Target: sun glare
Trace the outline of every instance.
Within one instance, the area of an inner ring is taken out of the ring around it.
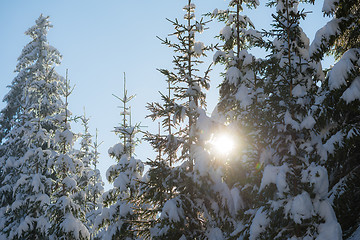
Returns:
[[[214,135],[214,136],[211,142],[212,145],[214,150],[215,150],[215,153],[222,155],[230,154],[234,148],[235,144],[233,137],[229,134],[225,133],[221,133]]]

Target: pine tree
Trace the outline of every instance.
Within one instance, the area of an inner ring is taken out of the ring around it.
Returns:
[[[360,11],[359,7],[360,1],[358,0],[354,0],[346,1],[342,0],[334,1],[329,1],[324,1],[323,10],[324,14],[330,16],[334,16],[334,18],[339,20],[339,30],[340,32],[336,38],[333,38],[334,41],[330,43],[333,47],[333,52],[337,58],[341,57],[344,53],[350,49],[360,47],[360,36],[359,32],[360,28]]]
[[[330,21],[316,33],[316,37],[311,47],[312,57],[321,59],[327,54],[333,54],[337,62],[327,72],[326,79],[321,88],[321,93],[318,101],[320,106],[319,111],[321,121],[318,125],[319,132],[318,139],[318,148],[321,153],[321,158],[326,164],[330,177],[330,198],[334,206],[334,209],[343,230],[343,235],[346,239],[360,226],[359,215],[359,207],[357,203],[360,198],[360,188],[354,183],[360,180],[359,155],[360,145],[358,144],[360,135],[359,130],[359,108],[358,108],[360,97],[359,86],[359,78],[360,74],[359,67],[360,48],[359,27],[359,1],[324,1],[323,10],[324,14],[333,17]]]
[[[96,220],[95,225],[100,231],[100,237],[107,239],[136,239],[137,234],[134,222],[139,219],[134,210],[136,207],[134,204],[139,192],[139,181],[142,175],[144,167],[142,161],[134,157],[135,147],[139,141],[136,136],[140,129],[140,124],[132,125],[131,118],[131,108],[127,105],[134,97],[134,95],[129,96],[126,89],[125,72],[124,75],[124,94],[122,98],[115,96],[123,103],[121,115],[122,115],[122,122],[119,127],[115,127],[115,133],[119,134],[121,142],[116,144],[108,150],[110,156],[115,159],[117,163],[109,168],[107,172],[107,178],[110,183],[113,183],[114,187],[103,194],[104,207],[101,214]]]
[[[263,68],[263,60],[257,58],[247,51],[256,46],[261,47],[265,45],[261,33],[257,31],[248,16],[242,14],[244,2],[240,1],[230,1],[229,8],[225,11],[217,9],[211,14],[213,18],[217,18],[220,22],[224,22],[225,26],[220,32],[219,39],[224,42],[222,49],[217,51],[214,56],[214,62],[223,64],[225,68],[224,79],[220,86],[220,100],[213,114],[213,118],[224,122],[232,131],[236,131],[243,153],[236,156],[229,160],[228,167],[225,178],[231,188],[235,184],[242,183],[237,188],[242,188],[247,184],[245,178],[255,178],[249,172],[259,165],[260,155],[264,152],[265,141],[262,111],[266,97],[264,93],[264,81],[261,75]],[[257,7],[257,1],[250,1],[246,3],[249,8]],[[255,175],[259,172],[256,169]]]
[[[158,123],[159,130],[157,134],[146,132],[144,139],[150,143],[157,153],[156,159],[154,160],[149,159],[145,164],[149,166],[149,170],[145,174],[140,185],[140,197],[138,200],[138,214],[143,216],[143,221],[137,223],[137,227],[139,234],[144,238],[150,238],[151,236],[150,229],[160,222],[160,218],[158,216],[162,209],[166,200],[172,198],[172,186],[176,183],[170,182],[172,183],[167,182],[172,173],[172,168],[175,162],[178,158],[178,151],[181,141],[176,135],[178,134],[173,123],[171,112],[174,105],[174,100],[172,96],[172,91],[171,81],[168,81],[168,91],[167,95],[160,93],[164,103],[162,104],[154,102],[147,105],[147,108],[153,113],[148,116],[154,121],[158,118],[163,117],[162,121]],[[167,134],[162,134],[162,128],[164,128]],[[165,70],[159,70],[164,73],[169,73]]]
[[[8,139],[5,143],[4,147],[8,147],[10,151],[14,150],[13,144],[19,144],[18,146],[23,147],[17,149],[22,156],[18,157],[13,155],[7,159],[13,160],[13,164],[7,173],[5,184],[15,184],[9,188],[12,190],[13,199],[8,210],[5,214],[5,226],[2,230],[6,233],[7,239],[20,239],[24,238],[41,239],[46,238],[49,219],[45,214],[50,203],[52,176],[50,165],[51,161],[51,154],[52,150],[49,145],[49,141],[52,136],[51,131],[54,125],[50,125],[48,120],[55,116],[51,112],[52,103],[47,106],[41,106],[45,114],[40,114],[39,108],[42,101],[41,97],[38,102],[28,102],[24,109],[22,126],[17,126],[12,129],[10,134],[14,133],[14,137]],[[35,96],[41,94],[45,96],[51,97],[54,93],[35,87],[28,91],[31,95]],[[43,79],[39,79],[35,81],[43,81]],[[51,79],[56,81],[61,79]],[[46,79],[45,82],[51,82]]]
[[[210,68],[206,69],[203,77],[198,74],[201,61],[200,57],[205,56],[205,52],[214,48],[195,41],[195,34],[203,32],[207,22],[202,19],[195,21],[195,5],[189,0],[187,5],[183,8],[185,12],[185,23],[175,20],[169,20],[173,25],[176,31],[169,36],[176,36],[175,42],[166,38],[161,40],[163,44],[173,49],[176,54],[173,61],[174,71],[163,69],[159,70],[167,79],[169,94],[161,94],[163,103],[148,103],[148,108],[152,113],[148,116],[155,120],[160,118],[165,134],[154,134],[148,133],[147,138],[158,153],[157,159],[148,162],[150,168],[145,177],[142,190],[142,203],[147,204],[143,215],[149,217],[140,228],[145,231],[144,236],[155,239],[204,239],[214,236],[225,236],[229,232],[225,230],[228,226],[227,217],[230,191],[222,181],[221,169],[215,169],[214,159],[208,152],[206,143],[210,138],[211,132],[215,125],[205,114],[206,103],[204,89],[209,89],[209,76]]]
[[[36,20],[36,24],[27,30],[24,34],[30,37],[33,40],[24,47],[21,54],[18,59],[18,63],[15,70],[18,74],[14,79],[9,87],[10,90],[3,100],[6,104],[5,108],[1,110],[0,117],[0,143],[4,140],[14,124],[20,117],[26,98],[23,93],[23,90],[27,87],[28,81],[37,77],[37,73],[45,68],[48,70],[55,65],[60,63],[62,57],[56,48],[48,44],[47,39],[47,32],[52,26],[47,17],[42,15]]]
[[[5,99],[8,104],[2,112],[2,139],[1,152],[2,180],[0,190],[2,195],[1,210],[3,214],[1,232],[6,239],[46,239],[49,221],[46,212],[50,203],[52,180],[51,159],[54,148],[52,140],[53,134],[57,127],[56,120],[60,111],[59,106],[63,105],[62,96],[64,79],[54,71],[55,65],[60,63],[61,55],[55,48],[49,45],[46,38],[47,32],[52,26],[48,17],[40,15],[35,24],[24,33],[34,39],[25,46],[21,54],[15,71],[19,73],[14,80],[9,93]]]
[[[269,139],[272,156],[265,159],[262,179],[259,190],[260,198],[257,208],[253,209],[250,227],[243,233],[251,239],[279,239],[290,238],[299,239],[308,238],[341,239],[341,229],[337,221],[333,210],[327,198],[328,192],[328,177],[327,170],[319,162],[319,153],[312,138],[316,133],[314,128],[317,118],[314,111],[318,108],[315,103],[315,95],[317,91],[316,82],[323,82],[323,75],[320,63],[310,58],[309,49],[309,41],[299,25],[301,19],[305,19],[306,13],[302,10],[298,10],[298,1],[290,0],[270,2],[269,6],[276,5],[276,12],[273,16],[274,20],[273,30],[265,34],[274,40],[269,44],[271,53],[267,61],[266,74],[266,93],[268,97],[264,112],[266,118]]]
[[[263,73],[266,65],[264,59],[258,59],[249,52],[254,47],[266,47],[267,45],[260,32],[256,30],[251,20],[243,13],[245,5],[249,9],[258,7],[258,1],[229,1],[229,9],[225,10],[215,9],[211,16],[226,24],[218,37],[223,43],[222,48],[215,53],[213,62],[223,64],[225,68],[223,75],[224,79],[220,86],[220,100],[211,118],[223,122],[226,126],[219,130],[223,132],[229,131],[234,136],[237,143],[235,154],[229,155],[226,161],[224,178],[231,190],[234,203],[233,223],[232,236],[244,235],[248,230],[245,226],[250,226],[253,215],[259,200],[258,192],[260,187],[261,170],[265,163],[265,158],[271,151],[267,144],[269,123],[265,121],[266,96],[264,78]]]
[[[91,239],[96,238],[96,230],[93,226],[96,218],[102,211],[102,196],[104,189],[104,184],[101,177],[99,169],[97,167],[99,156],[98,147],[102,144],[98,142],[98,136],[96,131],[95,142],[92,142],[92,136],[89,132],[89,119],[85,114],[80,118],[82,124],[84,128],[84,131],[81,135],[80,149],[77,154],[77,158],[82,160],[84,166],[81,175],[76,179],[78,183],[79,188],[82,191],[78,191],[74,196],[75,201],[81,206],[86,216],[86,225],[89,230],[91,234]]]
[[[73,196],[79,189],[76,180],[76,176],[82,172],[83,166],[83,162],[79,159],[77,159],[73,146],[76,136],[71,130],[70,121],[71,112],[68,109],[68,98],[72,91],[70,88],[68,79],[66,78],[64,91],[65,103],[60,107],[61,111],[58,117],[58,128],[55,130],[54,143],[55,148],[53,152],[52,163],[54,171],[54,175],[51,202],[48,212],[50,219],[51,225],[49,229],[49,235],[50,239],[57,239],[61,238],[70,239],[90,239],[90,234],[85,224],[85,214],[80,205],[75,202]]]

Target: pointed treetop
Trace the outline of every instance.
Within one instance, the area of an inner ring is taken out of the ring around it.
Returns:
[[[36,25],[33,26],[28,29],[25,33],[25,34],[30,36],[31,38],[36,39],[41,37],[45,37],[47,35],[47,31],[54,26],[51,25],[51,23],[49,20],[49,16],[43,16],[43,14],[42,13],[36,21],[35,20]],[[41,39],[45,41],[47,40],[45,39]]]
[[[118,95],[112,94],[112,95],[118,99],[123,103],[123,106],[120,106],[121,109],[122,107],[124,111],[120,113],[122,114],[120,115],[130,115],[130,107],[126,107],[128,106],[126,104],[132,100],[136,95],[134,95],[128,96],[128,94],[126,88],[126,76],[124,71],[124,91],[123,96],[122,98],[117,96]]]

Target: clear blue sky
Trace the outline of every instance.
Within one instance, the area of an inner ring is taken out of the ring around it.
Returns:
[[[22,49],[31,39],[23,34],[29,27],[33,25],[40,14],[49,15],[54,27],[48,34],[49,43],[58,49],[63,56],[62,64],[56,68],[57,72],[65,76],[65,69],[69,68],[69,78],[76,87],[70,99],[70,109],[74,115],[81,115],[85,105],[87,115],[90,119],[90,129],[93,134],[98,127],[99,133],[99,140],[104,142],[101,148],[100,167],[105,182],[105,173],[108,167],[115,162],[107,154],[107,149],[119,141],[116,135],[111,131],[120,121],[120,111],[117,107],[120,103],[112,94],[121,95],[123,90],[123,72],[126,72],[128,92],[137,96],[132,102],[133,120],[148,126],[149,131],[157,131],[157,123],[153,123],[144,117],[149,113],[145,107],[146,103],[159,100],[158,91],[164,89],[166,85],[165,78],[155,69],[160,68],[171,69],[172,51],[160,43],[156,36],[165,37],[173,31],[172,25],[165,18],[181,20],[184,14],[181,8],[188,2],[177,0],[106,0],[102,1],[88,0],[63,0],[59,1],[39,0],[1,0],[0,5],[0,99],[8,92],[7,87],[15,76],[14,69]],[[306,25],[302,27],[312,41],[316,30],[325,24],[327,19],[323,18],[321,13],[322,1],[317,1],[316,6],[310,8],[314,13],[309,15]],[[216,8],[225,10],[228,1],[220,0],[198,0],[193,2],[197,5],[197,19],[202,13],[211,12]],[[254,12],[245,12],[250,16],[256,27],[263,28],[269,28],[272,20],[268,9],[262,7]],[[215,105],[218,97],[218,91],[217,87],[221,80],[219,74],[221,67],[217,65],[211,75],[211,89],[208,95],[209,114]],[[200,38],[205,44],[217,42],[212,37],[220,32],[221,25],[212,22],[209,29]],[[144,161],[154,154],[148,144],[143,143],[136,150],[138,157]],[[79,127],[73,124],[74,132],[83,130]],[[207,63],[212,60],[212,52]],[[0,108],[4,107],[4,103],[0,103]]]

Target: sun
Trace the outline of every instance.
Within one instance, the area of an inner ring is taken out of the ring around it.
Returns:
[[[215,153],[219,155],[227,155],[231,153],[234,150],[235,144],[234,138],[228,133],[216,133],[218,134],[214,134],[212,139],[210,142]]]

